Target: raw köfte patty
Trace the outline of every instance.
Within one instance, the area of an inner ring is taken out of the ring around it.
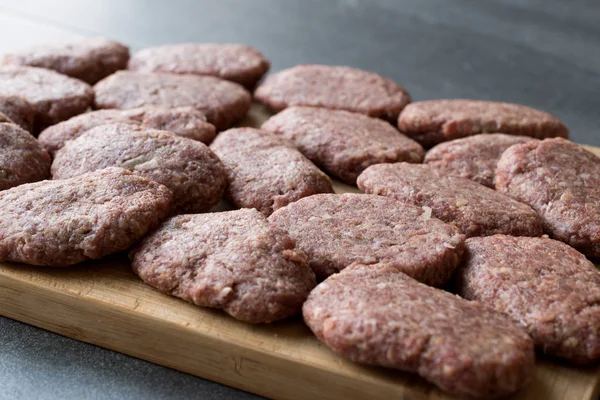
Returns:
[[[88,172],[114,166],[130,170],[136,174],[165,185],[173,192],[172,206],[174,211],[180,213],[186,212],[193,213],[206,212],[220,201],[227,183],[224,167],[215,154],[203,143],[178,136],[170,132],[141,128],[136,126],[123,124],[97,126],[76,139],[68,142],[63,148],[56,153],[52,166],[52,179],[61,179],[70,178]]]
[[[82,114],[47,128],[39,135],[38,139],[44,148],[52,154],[62,148],[67,140],[75,139],[87,131],[98,126],[117,123],[136,125],[142,128],[164,130],[169,131],[181,136],[200,141],[207,144],[211,142],[216,135],[215,127],[206,121],[205,114],[191,107],[165,108],[149,106],[125,110],[98,110]]]
[[[240,85],[211,76],[183,75],[164,73],[146,73],[131,71],[120,71],[97,83],[94,87],[96,94],[94,107],[104,109],[129,109],[144,106],[158,106],[169,108],[189,106],[202,111],[210,122],[219,130],[225,129],[246,115],[250,107],[251,101],[251,94]]]
[[[512,145],[528,142],[535,139],[528,137],[498,133],[494,134],[481,134],[441,143],[429,150],[423,162],[443,173],[469,179],[488,187],[495,188],[494,180],[497,162],[504,151]]]
[[[366,264],[380,263],[396,268],[417,280],[432,286],[440,286],[449,280],[461,257],[463,250],[464,236],[457,228],[431,216],[431,212],[387,197],[361,194],[321,194],[304,198],[279,209],[268,218],[271,223],[287,231],[291,238],[295,240],[298,248],[307,254],[309,264],[318,278],[325,278],[344,269],[353,263]]]
[[[50,180],[23,185],[0,192],[0,261],[20,262],[35,265],[64,267],[90,259],[97,259],[109,254],[125,250],[136,242],[167,215],[172,195],[169,188],[120,168],[110,168],[86,174],[70,179],[55,181]]]
[[[358,187],[365,193],[389,196],[408,203],[431,208],[433,216],[458,227],[467,237],[500,234],[519,236],[539,236],[543,234],[540,218],[532,208],[503,194],[467,179],[446,175],[424,164],[395,163],[397,164],[380,164],[369,167],[357,178]]]
[[[496,235],[491,237],[467,239],[465,261],[457,273],[458,294],[468,299],[479,301],[511,317],[516,324],[530,334],[537,346],[545,353],[579,363],[588,363],[600,359],[600,271],[583,255],[564,243],[546,238],[513,237],[502,235]]]
[[[250,46],[237,44],[191,43],[181,43],[143,49],[135,53],[129,61],[128,69],[143,72],[163,72],[184,74],[210,75],[236,82],[248,88],[252,89],[264,74],[268,71],[270,64],[260,52]]]
[[[508,317],[477,302],[470,302],[450,293],[421,284],[391,266],[379,264],[365,266],[358,263],[327,279],[312,291],[303,307],[304,320],[317,337],[335,352],[355,362],[392,368],[417,373],[443,390],[454,395],[483,399],[499,398],[515,392],[531,381],[534,373],[534,346],[532,340],[510,321]]]
[[[303,197],[319,193],[333,193],[331,180],[295,148],[290,142],[271,133],[251,128],[238,128],[222,132],[210,146],[224,164],[227,174],[229,184],[226,190],[226,196],[236,207],[255,208],[267,215],[280,208]]]
[[[518,200],[528,204],[539,213],[546,232],[556,239],[566,242],[588,256],[600,258],[600,159],[583,148],[567,140],[558,138],[535,142],[531,142],[511,147],[502,156],[498,164],[496,179],[496,189]]]
[[[264,216],[256,210],[245,209],[234,211],[205,214],[175,216],[168,220],[146,238],[130,255],[134,272],[147,283],[160,291],[183,299],[200,306],[221,309],[236,319],[251,323],[267,323],[294,315],[300,312],[302,304],[315,284],[315,277],[306,261],[305,254],[294,249],[294,243],[284,231],[269,224]]]
[[[1,66],[0,71],[0,96],[21,96],[31,104],[35,111],[34,122],[34,132],[36,133],[48,126],[70,118],[87,110],[94,100],[94,91],[88,84],[47,69],[22,66]]]
[[[32,135],[17,125],[12,123],[0,123],[0,191],[26,183],[34,182],[46,179],[50,176],[50,168],[51,160],[49,155],[40,145]]]
[[[0,64],[9,65],[22,65],[50,69],[65,75],[93,84],[118,70],[126,68],[129,57],[129,51],[128,47],[116,41],[101,37],[90,37],[82,39],[65,42],[48,43],[32,46],[4,54],[0,59]]]
[[[569,130],[559,119],[548,113],[522,105],[498,102],[461,99],[446,99],[415,102],[407,106],[399,116],[398,125],[401,131],[426,147],[430,147],[442,142],[481,133],[490,133],[501,132],[507,134],[528,136],[540,139],[551,137],[568,137]]]
[[[355,184],[357,176],[368,166],[379,163],[405,161],[410,162],[422,162],[425,151],[419,144],[399,133],[395,128],[385,121],[360,114],[346,111],[311,107],[290,107],[269,119],[262,125],[262,129],[273,132],[289,140],[307,157],[330,174],[337,177],[350,184]]]
[[[31,104],[23,97],[14,95],[7,95],[9,96],[0,95],[0,113],[4,114],[8,118],[22,128],[29,132],[33,132],[34,124],[35,110]]]
[[[392,80],[371,72],[343,66],[311,65],[299,65],[268,76],[259,86],[254,93],[255,98],[277,112],[291,106],[311,106],[344,110],[365,114],[373,117],[382,118],[395,122],[401,110],[410,102],[410,98],[405,89]]]

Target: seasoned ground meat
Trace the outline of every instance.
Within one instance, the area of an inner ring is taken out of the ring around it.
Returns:
[[[31,104],[24,98],[20,96],[11,95],[7,96],[0,95],[0,113],[4,114],[8,118],[22,128],[29,132],[33,132],[35,112],[35,110]]]
[[[64,179],[112,166],[128,169],[136,174],[165,185],[173,192],[173,212],[188,212],[193,213],[206,212],[219,202],[225,189],[226,183],[225,169],[215,154],[205,145],[199,142],[180,137],[170,132],[146,129],[131,125],[113,124],[93,128],[76,139],[68,142],[62,149],[58,151],[52,164],[52,179]]]
[[[48,178],[50,174],[50,168],[51,160],[49,154],[43,149],[32,135],[15,124],[11,123],[0,123],[0,191],[26,183],[34,182]]]
[[[309,264],[318,278],[325,278],[344,269],[353,263],[368,264],[382,263],[393,267],[424,283],[434,286],[441,286],[448,280],[460,260],[463,250],[464,237],[457,228],[431,216],[430,211],[391,199],[379,195],[348,194],[324,194],[307,197],[278,210],[268,218],[271,223],[287,231],[299,248],[307,254]]]
[[[90,86],[83,82],[46,69],[21,66],[5,66],[0,68],[0,96],[21,96],[31,104],[35,110],[34,123],[34,132],[37,133],[47,126],[52,125],[86,111],[93,101],[94,91]]]
[[[97,259],[109,254],[125,250],[136,242],[167,215],[172,195],[169,188],[120,168],[110,168],[59,181],[45,181],[23,185],[0,192],[0,261],[20,262],[35,265],[64,267],[90,259]]]
[[[424,162],[443,173],[469,179],[491,188],[495,188],[494,180],[497,162],[504,151],[512,145],[536,140],[529,137],[498,133],[494,134],[480,134],[472,136],[438,144],[426,153]]]
[[[171,218],[143,241],[141,245],[130,253],[133,270],[147,283],[160,291],[183,299],[200,306],[221,309],[235,318],[250,323],[267,323],[297,314],[310,291],[315,285],[315,276],[306,263],[306,255],[294,249],[294,242],[281,229],[271,226],[263,215],[256,210],[245,209],[234,211],[195,215],[183,215]]]
[[[497,166],[496,188],[518,200],[528,204],[540,214],[545,231],[556,239],[566,242],[588,256],[600,258],[600,159],[583,148],[567,140],[558,138],[535,142],[531,142],[511,147],[502,156]]]
[[[169,131],[181,136],[200,141],[207,144],[211,142],[216,135],[215,128],[212,124],[208,123],[203,113],[191,107],[166,108],[154,107],[150,106],[126,110],[99,110],[82,114],[60,123],[47,128],[39,135],[38,139],[44,148],[53,154],[64,146],[65,142],[78,137],[87,131],[98,126],[117,123],[136,125],[142,128],[164,130]]]
[[[118,70],[126,68],[129,57],[129,51],[128,47],[116,41],[101,37],[90,37],[82,39],[65,42],[49,43],[33,46],[4,54],[0,59],[0,64],[9,65],[22,65],[50,69],[65,75],[93,84]]]
[[[368,166],[379,163],[405,161],[410,162],[421,162],[424,155],[423,148],[417,143],[401,134],[387,122],[361,114],[344,111],[310,107],[291,107],[268,119],[261,128],[276,133],[293,142],[296,147],[307,157],[330,174],[337,177],[350,184],[355,184],[357,176]]]
[[[317,337],[335,352],[355,362],[392,368],[417,373],[443,390],[457,396],[484,399],[498,398],[515,392],[531,381],[534,373],[534,346],[532,340],[510,321],[508,317],[476,302],[471,302],[449,293],[420,283],[389,265],[376,264],[372,265],[354,265],[329,278],[314,289],[303,306],[304,320]]]
[[[508,134],[528,136],[540,139],[551,137],[568,137],[569,130],[562,122],[551,114],[522,105],[498,102],[460,99],[448,99],[446,100],[431,100],[412,103],[403,110],[398,119],[398,125],[401,131],[426,147],[430,147],[442,142],[481,133],[498,132]]]
[[[600,271],[583,255],[564,243],[546,238],[513,237],[501,235],[482,238],[472,238],[467,241],[465,261],[458,273],[458,293],[465,298],[482,302],[510,316],[516,324],[530,334],[538,347],[545,353],[579,363],[588,363],[600,359]]]
[[[390,79],[385,78],[377,74],[354,68],[342,66],[312,65],[298,65],[267,77],[254,93],[255,98],[277,112],[291,106],[311,106],[351,111],[389,120],[395,122],[401,110],[410,102],[410,98],[405,89]]]
[[[229,184],[225,195],[236,207],[255,208],[267,215],[280,208],[303,197],[309,196],[317,193],[333,193],[331,180],[298,151],[291,143],[268,132],[250,128],[240,128],[229,130],[220,134],[210,146],[224,164],[227,172]]]
[[[209,121],[219,130],[225,129],[246,115],[251,103],[251,94],[240,85],[214,77],[206,76],[180,75],[165,73],[146,73],[130,71],[120,71],[97,83],[94,87],[96,94],[95,104],[96,108],[109,109],[129,109],[144,106],[158,106],[169,108],[188,106],[193,107],[203,112]]]
[[[360,189],[366,193],[389,196],[414,205],[430,207],[433,216],[457,226],[467,237],[478,236],[485,236],[502,233],[517,236],[541,236],[543,232],[541,222],[535,211],[528,206],[489,188],[469,180],[444,174],[426,165],[398,163],[394,164],[380,164],[369,167],[360,175],[357,182]]]
[[[250,46],[235,44],[191,43],[182,43],[155,47],[143,49],[135,53],[130,60],[128,66],[130,70],[145,72],[163,72],[183,74],[211,75],[236,82],[248,88],[252,89],[264,74],[268,71],[270,64],[259,51]]]

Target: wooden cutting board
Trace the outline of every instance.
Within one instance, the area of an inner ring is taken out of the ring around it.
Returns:
[[[238,322],[218,311],[200,308],[157,292],[143,283],[131,272],[125,255],[120,255],[66,269],[56,269],[0,263],[0,314],[27,323],[70,337],[268,397],[286,399],[452,399],[415,375],[379,368],[356,365],[336,355],[317,341],[299,317],[270,325],[255,326]],[[596,399],[599,393],[600,367],[577,367],[539,357],[534,383],[512,398],[523,400]],[[264,109],[255,105],[243,125],[257,126],[267,117]],[[352,187],[336,182],[336,192],[359,191]],[[588,148],[599,156],[600,148]]]

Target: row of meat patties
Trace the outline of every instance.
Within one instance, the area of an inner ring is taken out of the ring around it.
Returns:
[[[127,46],[105,38],[89,38],[74,42],[44,45],[5,54],[0,61],[0,260],[60,268],[128,250],[133,271],[154,288],[202,307],[220,308],[232,317],[248,323],[269,323],[301,313],[314,334],[335,352],[354,361],[417,373],[443,390],[456,395],[488,399],[512,394],[532,381],[536,347],[540,352],[576,363],[593,363],[600,357],[600,274],[589,259],[600,258],[600,158],[568,140],[568,128],[554,116],[522,105],[476,100],[453,99],[412,102],[406,90],[394,81],[371,72],[343,66],[301,65],[264,77],[270,65],[262,54],[249,46],[228,44],[182,44],[143,49],[130,57]],[[277,113],[257,128],[230,128],[247,115],[253,98]],[[364,193],[334,194],[331,177],[356,186]],[[237,211],[209,212],[224,196]]]

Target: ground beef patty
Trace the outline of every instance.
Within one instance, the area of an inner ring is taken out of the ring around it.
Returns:
[[[0,96],[21,96],[31,104],[35,110],[34,123],[34,132],[37,133],[47,126],[52,125],[86,111],[93,101],[94,91],[90,86],[83,82],[49,70],[40,68],[20,66],[2,66],[0,70]]]
[[[532,340],[512,323],[508,317],[476,302],[470,302],[447,292],[425,286],[389,265],[354,265],[329,278],[314,289],[303,306],[304,320],[317,337],[335,352],[356,362],[393,368],[416,373],[451,394],[473,398],[489,399],[505,396],[515,392],[532,380],[534,369],[534,346]]]
[[[268,71],[270,64],[259,51],[250,46],[237,44],[191,43],[166,45],[143,49],[135,53],[130,60],[128,66],[130,70],[145,72],[163,72],[183,74],[211,75],[236,82],[248,88],[252,89],[264,74]]]
[[[457,226],[467,237],[478,236],[485,236],[502,233],[517,236],[541,236],[543,232],[541,222],[535,211],[528,206],[482,185],[469,180],[444,174],[426,165],[419,164],[398,163],[394,164],[380,164],[369,167],[360,175],[357,181],[359,188],[366,193],[389,196],[408,203],[431,208],[432,215],[444,221]]]
[[[225,169],[215,154],[205,145],[199,142],[180,137],[170,132],[146,129],[131,125],[113,124],[93,128],[76,139],[68,142],[62,149],[58,151],[52,164],[52,179],[64,179],[112,166],[128,169],[136,174],[165,185],[173,192],[173,212],[206,212],[219,202],[225,189],[226,183]]]
[[[34,182],[48,178],[50,174],[50,168],[51,160],[49,155],[40,145],[32,135],[17,125],[12,123],[0,123],[0,191],[26,183]]]
[[[236,319],[251,323],[267,323],[297,314],[310,291],[315,285],[315,277],[306,263],[306,255],[294,249],[294,242],[281,229],[271,226],[263,215],[256,210],[245,209],[234,211],[196,215],[184,215],[171,218],[143,241],[141,245],[130,253],[133,270],[147,283],[160,291],[183,299],[200,306],[222,309]]]
[[[555,238],[569,244],[588,256],[600,258],[600,159],[580,146],[560,138],[535,142],[531,142],[511,147],[502,156],[498,163],[496,179],[496,189],[528,204],[540,214],[546,232]]]
[[[0,59],[0,64],[9,65],[23,65],[50,69],[65,75],[93,84],[118,70],[126,68],[129,57],[128,47],[116,41],[100,37],[90,37],[73,41],[52,43],[37,45],[4,54]]]
[[[355,184],[357,176],[368,166],[379,163],[405,161],[410,162],[421,162],[424,155],[423,148],[417,143],[401,134],[387,122],[360,114],[344,111],[310,107],[290,107],[272,117],[263,124],[262,128],[282,136],[291,141],[303,154],[332,175],[340,178],[350,184]]]
[[[94,87],[96,93],[95,104],[96,108],[109,109],[129,109],[144,106],[159,106],[169,108],[188,106],[193,107],[203,112],[209,121],[219,130],[225,129],[246,115],[250,107],[251,101],[251,94],[238,84],[209,76],[181,75],[165,73],[146,73],[130,71],[120,71],[97,83]]]
[[[534,140],[529,137],[497,133],[495,134],[479,134],[438,144],[426,153],[424,162],[443,173],[469,179],[491,188],[495,188],[494,180],[497,162],[504,151],[512,145]]]
[[[7,96],[0,95],[0,113],[4,114],[8,118],[22,128],[29,132],[33,132],[34,125],[35,109],[24,97],[11,95]]]
[[[229,184],[225,195],[236,207],[255,208],[267,215],[280,208],[303,197],[309,196],[317,193],[333,193],[331,180],[298,151],[291,143],[268,132],[250,128],[240,128],[229,130],[220,134],[210,146],[224,164],[227,172]]]
[[[172,193],[164,186],[120,168],[110,168],[59,181],[45,181],[23,185],[0,192],[0,261],[21,262],[36,265],[64,267],[90,259],[97,259],[109,254],[125,250],[131,246],[168,214]]]
[[[150,106],[126,110],[98,110],[82,114],[60,123],[47,128],[39,135],[38,139],[44,148],[53,154],[64,146],[65,142],[78,137],[87,131],[97,126],[118,123],[135,125],[147,129],[155,129],[169,131],[181,136],[200,141],[207,144],[211,142],[216,135],[215,127],[206,121],[205,114],[191,107],[163,108]]]
[[[299,249],[307,254],[309,264],[318,278],[325,278],[344,269],[353,263],[368,264],[382,263],[393,267],[424,283],[434,286],[441,286],[448,280],[460,260],[463,250],[464,237],[457,228],[431,216],[429,211],[393,199],[380,196],[346,193],[348,194],[324,194],[307,197],[278,210],[269,217],[270,222],[287,231],[296,242]]]
[[[497,235],[484,238],[474,238],[467,240],[467,250],[464,263],[457,275],[458,293],[465,298],[482,302],[508,315],[533,338],[537,346],[546,353],[578,363],[590,363],[600,358],[600,273],[586,257],[566,244],[547,238],[532,238]]]
[[[432,100],[413,103],[406,107],[399,116],[398,125],[401,131],[428,148],[441,142],[481,133],[496,132],[502,132],[508,134],[528,136],[540,139],[551,137],[568,137],[568,129],[563,123],[551,114],[522,105],[488,101],[458,99]]]
[[[266,78],[255,91],[255,98],[277,112],[291,106],[311,106],[351,111],[389,120],[395,122],[401,110],[410,102],[410,98],[405,89],[390,79],[385,78],[377,74],[354,68],[339,66],[315,65],[299,65],[292,68],[281,71]]]

